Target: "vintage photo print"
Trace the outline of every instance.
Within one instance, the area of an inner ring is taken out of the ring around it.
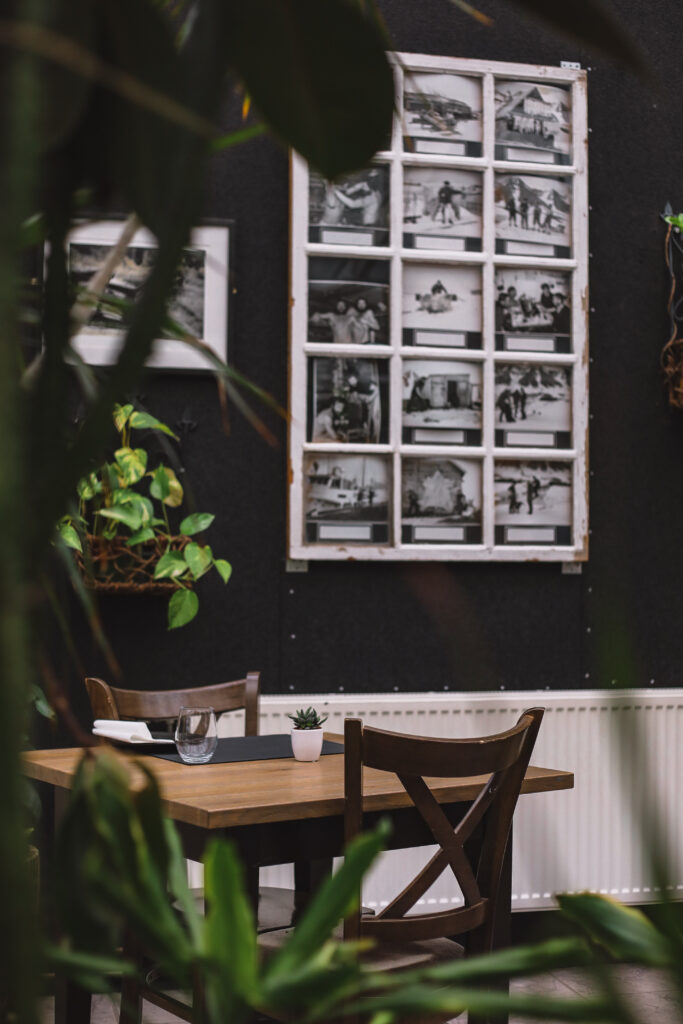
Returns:
[[[115,301],[110,306],[105,301],[94,307],[87,325],[88,333],[121,332],[129,321],[134,304],[156,261],[157,245],[134,245],[127,248],[125,255],[105,289],[104,296]],[[204,338],[204,314],[206,267],[206,254],[204,250],[187,248],[183,251],[167,307],[167,316],[181,328],[199,339]],[[86,285],[103,264],[113,246],[70,240],[67,245],[67,265],[70,282],[75,292]]]
[[[481,542],[482,475],[481,461],[446,457],[410,457],[402,460],[401,500],[402,532],[403,543],[438,543],[475,544]]]
[[[482,219],[482,174],[451,168],[438,168],[405,166],[404,171],[403,200],[403,239],[405,248],[430,249],[439,249],[451,251],[481,251]]]
[[[405,262],[403,266],[402,307],[402,336],[404,345],[468,348],[481,348],[482,312],[482,287],[481,270],[475,267],[455,266],[444,264],[414,264]]]
[[[496,297],[495,319],[496,333],[496,349],[511,352],[532,352],[569,353],[571,349],[571,276],[567,272],[550,270],[546,271],[526,268],[498,268],[495,275]]]
[[[407,71],[404,78],[403,117],[404,148],[410,152],[444,154],[455,156],[479,157],[482,153],[482,100],[481,79],[456,74]]]
[[[542,461],[507,461],[497,460],[494,470],[495,510],[495,539],[497,544],[572,545],[572,462]]]
[[[565,178],[512,174],[497,174],[495,180],[496,253],[512,255],[544,256],[568,259],[571,255],[571,182]]]
[[[404,359],[403,364],[402,434],[404,443],[424,444],[481,445],[482,413],[482,368],[480,363],[450,360]]]
[[[389,165],[375,165],[368,169],[345,176],[334,182],[328,182],[312,169],[309,174],[309,241],[328,244],[382,246],[389,244]]]
[[[565,165],[571,163],[571,91],[569,86],[554,85],[532,82],[497,80],[495,84],[495,158],[499,160],[522,161]]]
[[[381,544],[390,542],[389,516],[391,475],[389,457],[376,455],[357,455],[334,453],[329,455],[309,454],[304,457],[304,496],[305,540],[310,543],[323,543],[328,542]]]
[[[308,342],[371,345],[385,345],[389,343],[389,286],[390,264],[386,261],[343,258],[310,257],[309,263],[308,306]]]
[[[495,444],[499,447],[528,447],[571,448],[571,367],[565,366],[524,363],[497,363],[495,367],[495,395],[496,417]]]
[[[388,360],[380,360],[345,358],[316,358],[309,359],[308,394],[308,419],[307,440],[316,443],[378,444],[387,442],[389,433],[388,398]]]

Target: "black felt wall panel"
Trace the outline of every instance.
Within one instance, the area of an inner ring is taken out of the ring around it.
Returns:
[[[680,126],[683,122],[683,64],[675,41],[683,36],[683,7],[672,0],[620,0],[611,4],[644,51],[659,79],[654,90],[623,70],[522,19],[513,3],[482,0],[482,7],[497,20],[494,29],[483,28],[443,0],[384,0],[382,7],[398,50],[549,65],[574,59],[589,67],[591,286],[591,552],[581,575],[563,575],[559,565],[311,563],[307,574],[285,574],[286,442],[284,424],[274,423],[281,447],[272,450],[235,414],[229,439],[223,435],[214,385],[207,377],[150,375],[140,389],[148,407],[172,424],[187,415],[198,424],[183,440],[182,455],[200,509],[218,513],[208,538],[215,551],[233,561],[235,575],[227,587],[209,578],[200,585],[200,614],[190,627],[167,634],[163,601],[139,599],[103,599],[102,614],[128,686],[150,688],[213,682],[260,667],[268,692],[581,688],[622,683],[679,686],[683,649],[681,617],[683,474],[683,416],[668,411],[662,390],[657,355],[667,333],[660,211],[667,199],[683,210]],[[208,189],[206,215],[233,218],[236,224],[231,360],[284,403],[287,393],[288,168],[286,155],[275,142],[262,138],[217,160]],[[108,674],[100,654],[86,644],[86,670]],[[83,706],[77,678],[71,673],[74,699]],[[85,635],[75,610],[78,635]]]

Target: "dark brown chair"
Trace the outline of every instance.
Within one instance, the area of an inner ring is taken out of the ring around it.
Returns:
[[[249,672],[245,679],[185,690],[153,691],[135,691],[113,687],[97,677],[86,677],[85,683],[94,719],[144,720],[154,722],[175,720],[181,706],[210,706],[218,713],[245,709],[245,735],[259,735],[260,672]],[[247,871],[247,884],[258,911],[259,930],[283,929],[291,924],[300,908],[295,890],[258,886],[258,868]],[[166,994],[151,976],[156,973],[151,970],[148,983],[142,984],[133,979],[123,979],[120,1024],[137,1024],[140,1019],[142,999],[146,999],[186,1020],[193,1020],[192,1008]],[[133,936],[128,936],[124,944],[124,955],[141,963],[145,959]],[[306,877],[307,864],[295,865],[295,877]],[[196,900],[203,902],[203,890],[194,890]]]
[[[218,713],[245,708],[245,735],[257,735],[259,730],[258,714],[259,710],[260,672],[249,672],[245,679],[186,690],[136,691],[112,687],[101,679],[94,677],[86,677],[85,682],[94,718],[155,721],[176,719],[181,706],[211,706]]]
[[[505,855],[515,808],[544,713],[542,707],[525,710],[514,727],[498,735],[469,739],[437,739],[400,735],[364,726],[360,720],[350,719],[345,722],[345,839],[348,844],[363,828],[363,767],[395,773],[439,849],[407,887],[374,917],[366,917],[358,911],[344,922],[345,939],[371,938],[376,944],[369,961],[390,971],[464,954],[465,950],[455,939],[466,936],[466,954],[481,954],[494,949],[496,920]],[[431,792],[426,778],[491,776],[455,827]],[[446,868],[451,870],[464,899],[464,906],[435,912],[408,914]]]

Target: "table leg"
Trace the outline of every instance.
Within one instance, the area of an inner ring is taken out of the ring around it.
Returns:
[[[83,989],[71,981],[57,975],[55,979],[55,1024],[90,1024],[91,1012],[91,993]],[[59,787],[54,787],[54,836],[55,840],[68,803],[69,791]],[[78,898],[78,894],[74,894],[74,898]]]

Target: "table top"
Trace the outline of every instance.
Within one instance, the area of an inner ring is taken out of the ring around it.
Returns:
[[[137,754],[138,758],[153,772],[159,784],[167,813],[175,820],[206,829],[213,829],[342,815],[344,810],[344,757],[339,755],[324,756],[317,763],[284,759],[189,766]],[[83,748],[26,751],[23,756],[24,772],[31,778],[62,788],[70,788]],[[364,773],[364,811],[382,811],[411,806],[411,800],[394,774],[365,768]],[[474,799],[489,776],[476,777],[426,780],[440,803],[455,803]],[[522,786],[522,794],[572,789],[574,784],[573,772],[530,766]],[[135,778],[134,756],[117,752],[115,754],[130,763]],[[112,747],[104,745],[93,749],[96,755]]]

